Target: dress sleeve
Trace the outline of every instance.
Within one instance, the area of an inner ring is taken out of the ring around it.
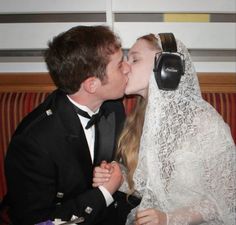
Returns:
[[[122,184],[119,189],[119,191],[126,193],[129,193],[130,191],[130,190],[127,179],[127,171],[126,167],[122,164],[120,162],[120,166],[123,176],[124,180]]]
[[[178,189],[178,182],[182,182],[179,187],[182,188],[182,193],[186,200],[182,207],[178,207],[167,213],[168,217],[168,225],[183,225],[200,224],[204,222],[208,224],[221,225],[231,225],[235,223],[236,219],[236,156],[235,158],[236,149],[231,137],[230,130],[225,126],[220,126],[223,124],[216,124],[215,130],[214,134],[208,134],[209,139],[201,139],[201,138],[191,142],[191,147],[195,153],[194,157],[183,157],[181,164],[176,163],[176,180],[173,184],[177,185],[176,189]],[[205,140],[200,143],[199,140]],[[188,201],[188,196],[191,196]]]

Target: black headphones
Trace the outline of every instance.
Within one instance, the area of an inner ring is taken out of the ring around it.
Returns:
[[[175,38],[173,33],[160,33],[159,36],[160,38],[163,51],[161,53],[157,53],[155,57],[154,65],[154,69],[153,69],[156,81],[159,89],[164,90],[176,90],[180,82],[181,76],[184,75],[185,69],[185,63],[184,59],[183,54],[177,52],[177,46]]]

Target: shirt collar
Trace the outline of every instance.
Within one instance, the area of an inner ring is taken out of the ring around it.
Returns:
[[[97,113],[98,113],[99,109],[99,108],[95,111],[97,112],[94,112],[86,106],[84,105],[82,105],[76,102],[67,95],[68,98],[70,102],[82,110],[86,112],[91,116]]]

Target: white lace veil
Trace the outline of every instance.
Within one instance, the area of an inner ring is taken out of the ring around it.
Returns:
[[[236,218],[236,192],[235,188],[236,170],[236,149],[228,126],[212,106],[202,99],[197,76],[189,54],[186,48],[181,42],[177,40],[177,48],[185,57],[185,74],[181,77],[181,81],[177,90],[173,91],[163,91],[158,89],[154,76],[151,76],[149,86],[148,101],[145,118],[139,153],[139,160],[134,176],[135,188],[143,197],[139,208],[149,208],[153,207],[168,213],[169,225],[180,225],[189,224],[195,214],[200,214],[206,222],[202,224],[214,225],[223,224],[231,225],[235,224]],[[128,216],[127,224],[133,224],[131,221],[136,209]]]

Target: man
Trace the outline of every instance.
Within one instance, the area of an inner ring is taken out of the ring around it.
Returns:
[[[110,216],[114,216],[112,209],[117,205],[112,196],[121,184],[122,177],[119,167],[114,162],[112,170],[112,177],[109,182],[97,188],[92,187],[93,168],[104,160],[111,162],[113,158],[116,142],[116,138],[121,130],[124,119],[124,109],[122,103],[118,101],[106,101],[122,98],[126,86],[129,67],[123,60],[123,55],[119,39],[106,26],[96,26],[92,27],[78,26],[58,35],[50,42],[45,54],[45,60],[51,76],[58,89],[50,94],[48,98],[22,121],[12,138],[6,157],[5,167],[8,190],[8,202],[10,206],[10,216],[15,225],[31,225],[44,221],[59,218],[63,221],[69,221],[75,219],[75,222],[82,222],[87,225],[119,224],[118,218],[114,218],[114,223],[106,222]],[[98,117],[91,116],[98,113]],[[92,117],[92,122],[87,121]]]

